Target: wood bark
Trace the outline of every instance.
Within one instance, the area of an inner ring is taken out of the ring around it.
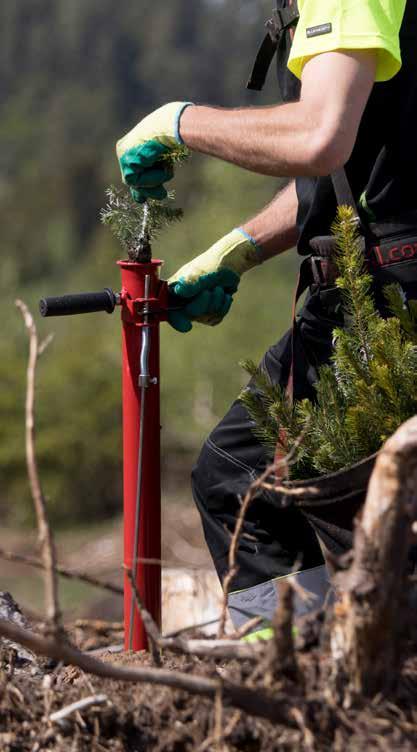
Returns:
[[[338,574],[335,579],[338,594],[331,643],[336,675],[339,685],[349,679],[350,691],[370,696],[389,690],[397,680],[401,663],[401,652],[404,610],[406,602],[408,556],[411,540],[413,522],[417,515],[417,415],[402,425],[386,443],[378,456],[370,481],[362,515],[356,526],[351,566],[348,571]]]
[[[285,676],[292,679],[297,678],[297,667],[293,631],[294,601],[294,590],[290,581],[284,579],[277,582],[278,603],[278,607],[275,613],[272,624],[274,635],[270,642],[267,656],[269,665],[267,672],[267,685],[272,686],[276,680]]]

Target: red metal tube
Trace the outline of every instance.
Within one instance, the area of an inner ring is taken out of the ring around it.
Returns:
[[[161,499],[160,476],[160,411],[159,322],[166,319],[167,299],[167,285],[158,278],[162,261],[154,260],[147,264],[120,261],[122,280],[121,298],[123,331],[123,427],[124,483],[124,565],[136,573],[136,585],[146,607],[160,626],[161,620],[161,566],[143,563],[140,559],[155,559],[159,561],[161,557]],[[144,305],[149,309],[148,324],[150,336],[149,373],[156,382],[146,387],[143,431],[140,436],[141,399],[144,393],[139,384],[141,347],[144,328]],[[125,649],[129,648],[132,596],[130,582],[125,574],[124,587]],[[134,614],[132,647],[135,651],[147,648],[147,638],[142,622],[135,607]],[[140,442],[142,442],[142,474],[138,550],[134,552],[138,473],[138,462]],[[145,281],[148,276],[149,296],[145,300]]]

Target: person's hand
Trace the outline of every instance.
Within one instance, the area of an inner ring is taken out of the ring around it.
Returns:
[[[241,274],[262,262],[261,251],[253,239],[240,229],[235,229],[216,243],[208,250],[183,266],[168,280],[170,295],[170,305],[169,322],[177,331],[186,332],[191,330],[193,321],[213,326],[221,322],[230,309],[234,293],[238,290]]]
[[[178,150],[179,145],[183,144],[179,131],[179,123],[181,115],[185,108],[192,104],[187,102],[174,102],[163,106],[146,117],[133,129],[117,142],[116,149],[123,180],[130,188],[132,196],[138,203],[144,203],[148,198],[162,200],[168,195],[163,184],[172,179],[173,175],[172,164],[169,159],[170,152]]]

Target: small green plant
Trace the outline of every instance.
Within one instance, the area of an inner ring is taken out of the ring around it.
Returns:
[[[254,422],[254,432],[273,456],[275,448],[285,454],[294,446],[297,438],[303,433],[303,439],[296,451],[296,461],[291,465],[290,472],[292,478],[313,477],[346,467],[377,451],[388,437],[406,420],[417,412],[417,301],[407,301],[401,287],[395,283],[386,287],[384,292],[392,317],[384,319],[376,309],[371,292],[372,279],[366,269],[360,240],[353,221],[352,210],[341,206],[332,229],[337,241],[336,263],[340,274],[336,284],[340,289],[346,325],[334,331],[334,352],[329,364],[321,367],[315,387],[316,399],[290,402],[283,388],[271,384],[267,375],[250,361],[242,364],[252,377],[255,388],[243,390],[241,397]]]
[[[152,243],[160,231],[174,222],[182,220],[183,215],[182,209],[170,207],[169,202],[175,200],[175,192],[169,192],[167,196],[167,202],[149,199],[141,205],[133,199],[128,189],[117,189],[112,186],[106,190],[107,204],[101,211],[101,221],[108,226],[126,251],[130,261],[146,263],[150,261],[152,256]],[[161,157],[161,161],[168,163],[172,168],[176,164],[181,164],[189,158],[189,152],[187,148],[179,145],[177,149],[173,150]]]
[[[129,260],[137,262],[148,262],[151,257],[151,244],[160,231],[172,223],[182,219],[183,213],[180,208],[174,208],[165,203],[154,200],[149,200],[143,204],[136,203],[131,196],[129,191],[125,189],[117,189],[113,186],[106,190],[107,204],[101,211],[101,221],[109,227],[127,253]],[[168,200],[174,200],[174,193],[168,193]]]

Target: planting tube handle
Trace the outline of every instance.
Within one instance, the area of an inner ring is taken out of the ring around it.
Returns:
[[[118,301],[114,292],[110,288],[106,288],[102,291],[89,293],[70,294],[56,297],[49,297],[41,299],[39,305],[40,312],[43,317],[62,316],[105,311],[108,313],[112,313]]]

